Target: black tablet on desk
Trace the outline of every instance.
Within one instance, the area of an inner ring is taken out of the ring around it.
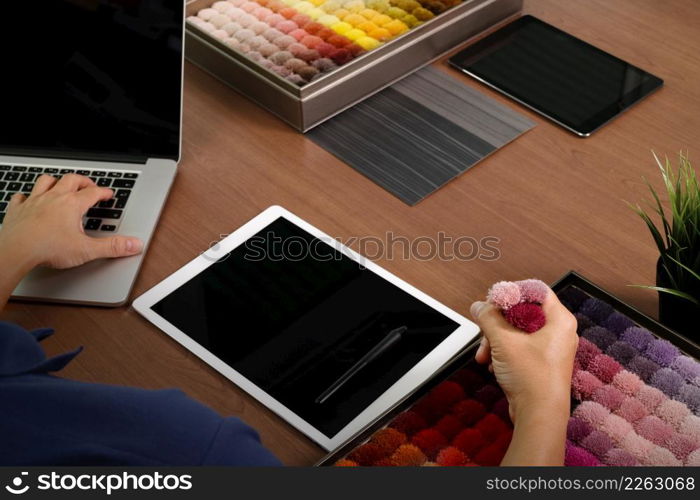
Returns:
[[[513,22],[450,58],[449,63],[458,69],[552,120],[580,136],[585,137],[663,85],[663,80],[532,16],[526,15]]]

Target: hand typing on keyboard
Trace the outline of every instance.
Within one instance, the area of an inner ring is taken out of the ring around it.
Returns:
[[[138,238],[119,236],[94,238],[85,234],[82,221],[84,215],[97,203],[112,199],[113,193],[111,189],[97,186],[89,177],[68,173],[59,180],[49,175],[40,176],[29,195],[17,193],[10,200],[0,233],[0,256],[5,264],[14,266],[19,276],[40,265],[61,269],[74,267],[95,259],[123,257],[138,254],[144,246]]]

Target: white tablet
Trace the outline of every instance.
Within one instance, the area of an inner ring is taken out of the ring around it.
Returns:
[[[134,301],[135,310],[325,449],[332,450],[366,426],[424,382],[477,336],[479,327],[281,207],[272,206]]]

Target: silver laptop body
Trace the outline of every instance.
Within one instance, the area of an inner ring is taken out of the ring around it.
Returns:
[[[167,102],[157,103],[161,110],[171,105],[178,109],[167,111],[169,122],[143,108],[144,86],[135,87],[111,80],[108,63],[90,53],[90,47],[80,47],[55,69],[68,75],[64,91],[68,93],[70,102],[78,103],[77,117],[96,115],[96,123],[106,123],[105,128],[117,138],[104,152],[100,150],[105,134],[95,136],[100,145],[94,146],[61,136],[61,143],[47,148],[45,140],[33,155],[31,140],[19,135],[8,144],[0,132],[0,197],[7,198],[14,192],[28,191],[34,181],[44,172],[57,176],[74,173],[90,176],[99,184],[114,189],[115,197],[111,206],[95,205],[83,219],[86,234],[97,237],[119,234],[138,237],[144,241],[144,250],[139,256],[95,261],[70,270],[35,269],[17,286],[12,295],[13,299],[34,300],[118,307],[127,301],[176,173],[180,155],[182,106],[184,3],[180,0],[146,0],[131,2],[52,0],[45,8],[56,10],[50,20],[58,25],[57,16],[65,15],[74,22],[87,22],[96,15],[101,23],[115,23],[95,30],[95,38],[103,31],[115,30],[104,35],[116,44],[140,44],[155,61],[159,50],[169,51],[160,61],[168,59],[168,68],[155,66],[154,71],[165,70],[173,86]],[[168,157],[143,157],[151,144]],[[119,59],[120,70],[128,69],[129,61]],[[129,151],[113,153],[122,146],[121,136]],[[132,84],[138,81],[127,74],[123,80]],[[141,67],[133,70],[145,70],[148,59],[144,56]],[[150,76],[147,71],[140,75],[145,83]],[[118,135],[123,121],[124,136]],[[67,142],[70,146],[65,151],[60,147]],[[21,153],[3,155],[7,150]],[[164,77],[163,73],[154,74],[154,78]],[[65,120],[78,119],[66,115]],[[83,144],[87,151],[79,150]]]

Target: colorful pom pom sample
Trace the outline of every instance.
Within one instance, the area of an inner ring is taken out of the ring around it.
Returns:
[[[463,0],[343,0],[227,0],[214,2],[211,7],[201,9],[196,16],[187,17],[189,23],[219,39],[228,47],[242,53],[262,66],[299,85],[304,85],[367,51],[372,50],[452,7]],[[286,51],[292,42],[280,35],[285,35],[313,50],[293,55],[309,64],[291,69],[274,62],[268,63],[277,51]],[[247,42],[248,35],[238,36],[239,30],[246,30],[263,37],[265,42],[257,41],[246,45],[232,41]],[[331,59],[332,63],[314,64],[321,58]],[[250,48],[261,56],[249,56]]]
[[[655,336],[603,302],[574,287],[569,287],[559,293],[560,301],[574,313],[581,328],[572,381],[572,415],[568,422],[565,464],[571,466],[622,466],[677,465],[700,466],[700,363],[681,352],[672,344]],[[506,452],[512,433],[507,400],[489,371],[473,360],[397,416],[387,426],[335,464],[339,466],[363,465],[372,459],[375,466],[403,465],[450,466],[498,465]],[[517,291],[509,284],[498,283],[489,291],[489,299],[513,308],[543,300],[549,290],[528,280]],[[523,302],[523,297],[534,302]]]

